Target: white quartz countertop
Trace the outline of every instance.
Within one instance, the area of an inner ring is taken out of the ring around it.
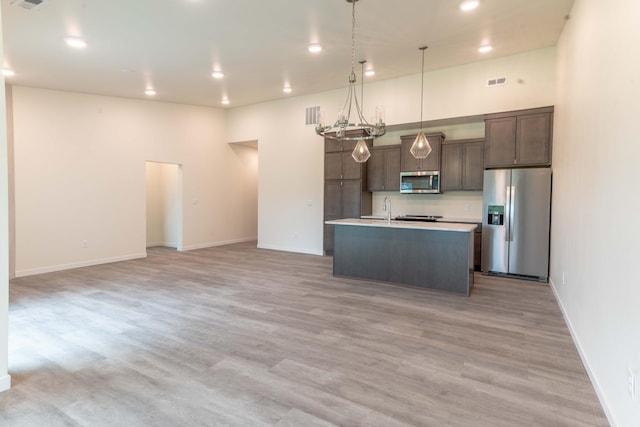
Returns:
[[[337,220],[325,221],[325,224],[334,225],[348,225],[372,227],[385,227],[403,229],[429,230],[438,231],[471,232],[478,226],[473,223],[457,223],[435,222],[394,221],[393,219],[390,223],[385,220],[373,219],[362,219],[350,218],[348,219],[339,219]]]

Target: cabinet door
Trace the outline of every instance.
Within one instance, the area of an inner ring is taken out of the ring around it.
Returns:
[[[391,191],[400,191],[400,160],[401,152],[400,147],[384,149],[385,154],[384,159],[384,190]]]
[[[440,170],[440,158],[441,144],[444,136],[441,132],[436,134],[428,134],[426,135],[430,145],[432,147],[432,151],[426,159],[417,159],[411,154],[410,149],[415,139],[415,136],[407,136],[401,137],[401,171],[406,172],[419,171]]]
[[[483,190],[484,160],[483,156],[484,152],[483,142],[473,142],[462,144],[462,157],[463,161],[462,168],[462,188],[465,190]]]
[[[446,144],[442,146],[442,157],[441,180],[441,190],[445,191],[462,190],[462,170],[463,166],[462,161],[463,152],[462,150],[464,144],[455,143],[457,144]]]
[[[485,121],[484,167],[509,167],[514,165],[515,159],[516,123],[516,117],[505,117],[507,118],[489,119]]]
[[[343,179],[360,179],[362,172],[363,164],[357,162],[353,159],[352,155],[352,151],[346,151],[341,153],[342,155],[342,171]]]
[[[410,149],[413,143],[414,138],[410,139],[403,139],[401,143],[401,171],[410,172],[422,170],[421,165],[421,160],[416,158],[411,154]]]
[[[537,114],[517,116],[516,153],[517,165],[550,165],[550,113],[541,113]]]
[[[341,218],[341,204],[342,194],[341,181],[325,181],[324,196],[324,220],[331,220]]]
[[[477,272],[481,270],[481,259],[482,251],[481,253],[482,243],[482,232],[481,225],[480,223],[474,233],[474,268]]]
[[[377,191],[381,191],[385,189],[385,160],[386,150],[380,149],[371,150],[371,156],[367,162],[367,188],[369,192]]]
[[[439,134],[437,135],[427,135],[427,139],[432,149],[432,151],[427,158],[422,160],[422,165],[421,163],[422,170],[435,171],[440,171],[440,157],[442,138]]]
[[[342,183],[342,211],[341,218],[359,218],[361,214],[361,204],[362,180],[344,180]]]
[[[333,253],[334,230],[334,225],[329,225],[325,224],[324,226],[323,247],[325,255],[332,255]]]
[[[332,152],[325,154],[325,180],[338,180],[342,179],[343,170],[342,172],[343,152]]]
[[[342,151],[342,141],[338,140],[325,139],[325,151],[326,153],[331,152],[337,152]]]

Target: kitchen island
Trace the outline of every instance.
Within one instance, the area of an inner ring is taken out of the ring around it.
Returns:
[[[473,284],[473,253],[475,224],[465,224],[434,222],[417,222],[391,221],[371,219],[341,219],[325,222],[334,226],[333,275],[338,276],[356,278],[400,284],[461,293],[468,295]]]

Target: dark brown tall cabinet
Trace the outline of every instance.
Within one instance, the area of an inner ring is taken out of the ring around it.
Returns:
[[[483,184],[483,171],[484,167],[483,156],[484,150],[483,146],[484,142],[482,139],[470,139],[466,140],[448,141],[442,144],[441,150],[441,191],[469,191],[482,190]]]
[[[324,221],[345,218],[358,218],[362,215],[371,215],[372,195],[367,190],[367,168],[366,163],[358,163],[350,156],[356,145],[356,141],[338,141],[325,139],[325,166],[324,193]],[[333,255],[333,226],[324,224],[324,232],[323,247],[325,255]]]
[[[553,125],[553,106],[533,109],[485,115],[485,141],[484,158],[485,168],[540,166],[551,166],[552,133]]]
[[[400,187],[400,164],[401,150],[399,145],[387,146],[375,147],[371,149],[371,156],[367,163],[367,177],[368,191],[399,191]]]

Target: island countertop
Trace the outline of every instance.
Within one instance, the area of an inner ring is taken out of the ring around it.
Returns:
[[[477,226],[476,224],[466,223],[429,222],[400,221],[392,220],[389,222],[385,220],[371,219],[347,218],[349,219],[341,219],[325,221],[325,224],[336,225],[347,225],[371,227],[379,227],[403,229],[429,230],[438,231],[467,232],[465,233],[473,232]]]

